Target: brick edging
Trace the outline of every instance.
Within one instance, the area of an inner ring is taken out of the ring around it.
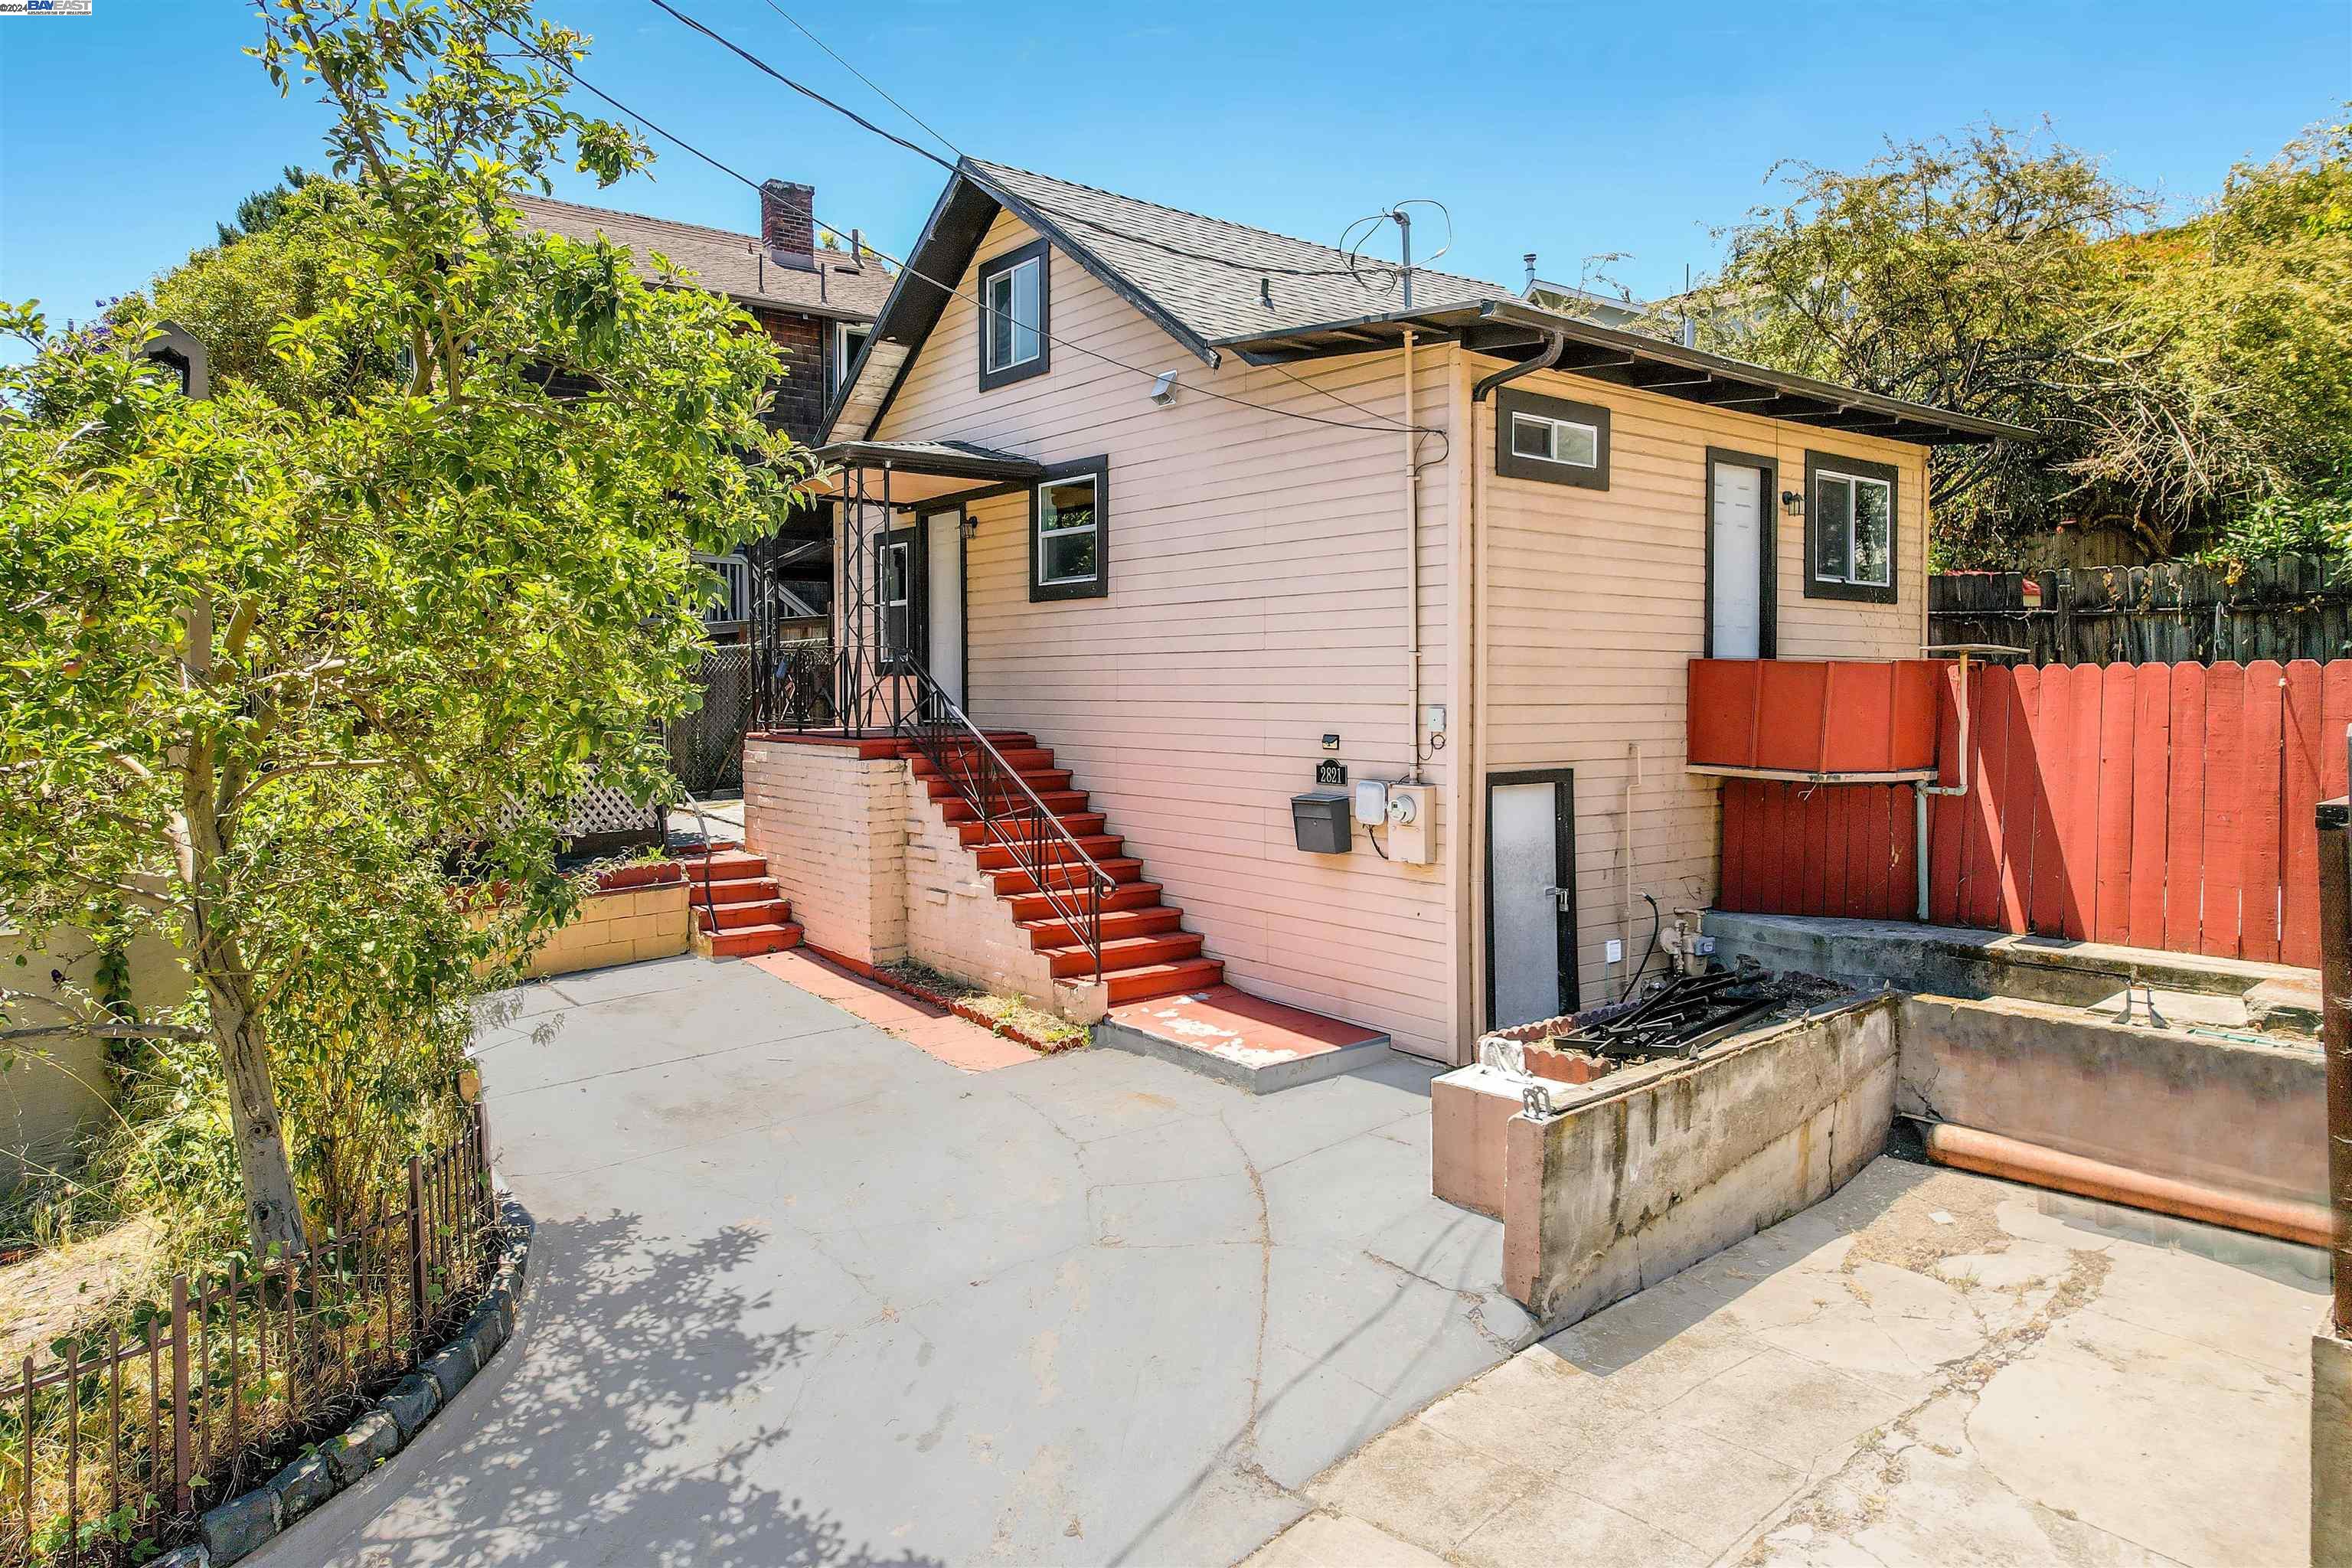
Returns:
[[[528,1261],[536,1222],[509,1194],[500,1193],[501,1258],[490,1288],[455,1337],[366,1406],[339,1436],[317,1445],[263,1484],[214,1507],[198,1519],[198,1540],[155,1559],[149,1568],[225,1568],[252,1552],[399,1452],[488,1364],[513,1332],[529,1282]]]
[[[1076,1038],[1059,1041],[1037,1036],[1008,1021],[993,1019],[966,1003],[896,974],[880,966],[849,958],[803,941],[803,948],[818,957],[906,995],[940,1008],[956,1016],[1047,1056],[1082,1047],[1087,1041],[1083,1030]]]

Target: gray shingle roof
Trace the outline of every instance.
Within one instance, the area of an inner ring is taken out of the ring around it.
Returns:
[[[845,253],[818,251],[823,273],[783,268],[764,258],[756,236],[523,195],[514,201],[530,225],[583,242],[598,236],[630,250],[635,270],[649,281],[660,278],[650,258],[658,251],[703,287],[752,306],[854,320],[869,320],[879,312],[895,279],[871,262],[861,270],[849,270]]]
[[[966,166],[980,181],[1015,201],[1040,209],[1047,218],[1122,275],[1205,342],[1394,311],[1403,305],[1392,264],[1360,263],[1358,276],[1349,276],[1345,254],[1330,247],[1127,197],[1009,166],[967,158]],[[1517,290],[1482,280],[1416,268],[1412,282],[1415,308],[1439,308],[1518,298]],[[1223,258],[1206,262],[1175,250]],[[1261,281],[1274,302],[1268,309]]]

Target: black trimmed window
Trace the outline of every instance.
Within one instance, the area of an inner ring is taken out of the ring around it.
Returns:
[[[981,264],[977,275],[980,324],[980,390],[984,391],[1046,373],[1049,363],[1050,265],[1046,241],[1040,239]]]
[[[1496,470],[1500,476],[1606,490],[1610,483],[1611,414],[1603,406],[1507,389],[1497,395]]]
[[[1806,596],[1891,604],[1897,598],[1897,470],[1889,465],[1808,450],[1806,457]]]
[[[1055,466],[1031,491],[1031,601],[1108,596],[1108,460],[1104,457]]]

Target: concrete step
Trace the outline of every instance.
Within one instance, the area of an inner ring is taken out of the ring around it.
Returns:
[[[687,856],[680,860],[689,882],[732,880],[767,877],[769,868],[764,858],[738,850],[716,853],[706,859],[698,856]]]
[[[1086,812],[1089,797],[1087,792],[1074,790],[1041,791],[1038,798],[1047,810],[1060,816]],[[933,797],[939,801],[942,820],[950,824],[960,824],[977,821],[979,815],[978,808],[971,803],[951,795]],[[994,803],[1002,809],[1016,804],[1015,797],[1004,797]]]
[[[1106,814],[1098,812],[1077,812],[1056,817],[1063,828],[1073,836],[1081,838],[1102,834],[1107,823]],[[960,843],[966,847],[975,847],[996,841],[989,825],[974,821],[956,824]],[[995,830],[997,834],[1018,838],[1021,834],[1021,824],[1017,822],[1001,824]]]
[[[1024,862],[1042,859],[1049,865],[1075,863],[1075,858],[1067,844],[1049,840],[1039,853],[1016,854],[1014,850],[1003,845],[990,845],[975,850],[975,858],[979,868],[987,871],[1013,869]],[[1081,837],[1076,841],[1078,848],[1097,861],[1117,856],[1123,844],[1122,838],[1116,835],[1096,834]]]
[[[1160,903],[1163,890],[1157,883],[1138,881],[1124,883],[1102,895],[1099,908],[1106,915],[1114,911],[1147,910]],[[1015,922],[1024,924],[1056,920],[1056,912],[1045,893],[1034,891],[1007,895]]]
[[[779,887],[772,877],[755,877],[711,880],[708,886],[709,902],[719,904],[769,901],[781,897]],[[692,901],[698,909],[704,901],[703,886],[698,882],[692,889]]]
[[[1105,910],[1100,917],[1100,933],[1106,942],[1134,937],[1157,935],[1175,931],[1181,925],[1182,910],[1171,906],[1157,905],[1147,908]],[[1040,952],[1074,945],[1079,942],[1078,923],[1050,917],[1018,922],[1029,932],[1034,949]]]
[[[1029,790],[1041,795],[1070,789],[1074,775],[1069,769],[1046,768],[1022,772],[1020,775]],[[935,800],[956,798],[960,792],[954,781],[936,776],[924,776],[923,781],[929,797]],[[1004,800],[1022,798],[1020,792],[1007,785],[998,791],[998,799]]]
[[[1050,748],[1032,747],[1000,748],[999,755],[1003,764],[1020,773],[1052,769],[1055,754]],[[916,777],[929,779],[941,776],[940,769],[927,757],[918,753],[909,758]]]
[[[694,939],[695,949],[708,958],[739,958],[787,950],[801,942],[803,929],[798,923],[785,922],[748,926],[710,932],[697,931]]]
[[[1175,964],[1200,957],[1203,940],[1199,934],[1179,931],[1103,941],[1100,966],[1106,976],[1128,971]],[[1095,957],[1085,947],[1074,944],[1044,951],[1055,978],[1090,976],[1096,970]]]
[[[1213,960],[1195,958],[1180,963],[1159,964],[1105,974],[1110,1006],[1185,993],[1205,990],[1223,982],[1223,963]]]
[[[1141,880],[1142,864],[1139,859],[1127,857],[1097,858],[1097,868],[1116,884],[1134,884]],[[992,890],[1001,897],[1035,893],[1037,885],[1028,871],[1009,869],[992,873]],[[1045,867],[1045,885],[1059,889],[1079,886],[1087,874],[1083,867],[1066,863]]]
[[[790,923],[791,909],[788,901],[772,899],[755,902],[719,903],[709,909],[697,905],[694,911],[698,923],[706,931],[714,925],[719,930],[734,930],[770,924],[779,925]]]

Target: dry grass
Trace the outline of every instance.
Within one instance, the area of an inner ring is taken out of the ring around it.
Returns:
[[[122,1306],[140,1298],[158,1296],[167,1288],[171,1268],[162,1223],[153,1216],[139,1216],[88,1238],[60,1247],[36,1251],[0,1268],[0,1368],[19,1367],[27,1353],[45,1352],[51,1342],[117,1313]]]
[[[903,960],[881,966],[888,974],[980,1016],[1000,1033],[1036,1042],[1035,1047],[1052,1054],[1085,1046],[1089,1039],[1087,1028],[1043,1010],[1022,996],[994,994],[943,973],[914,960]]]

